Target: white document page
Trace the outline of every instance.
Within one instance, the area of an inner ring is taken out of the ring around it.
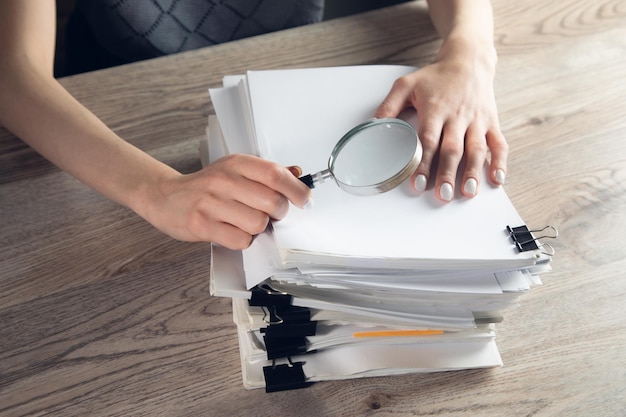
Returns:
[[[228,154],[256,154],[256,148],[255,141],[249,137],[249,133],[244,121],[244,104],[242,103],[239,85],[245,77],[244,76],[231,76],[225,77],[223,81],[224,86],[220,88],[213,88],[208,90],[216,112],[224,139],[227,144],[227,148]]]
[[[424,268],[458,267],[478,269],[506,265],[511,267],[533,264],[533,253],[517,253],[505,230],[507,225],[516,226],[524,223],[501,187],[492,186],[486,178],[481,178],[480,193],[474,198],[465,198],[458,193],[451,203],[437,201],[432,188],[421,195],[414,193],[406,183],[388,193],[367,197],[351,195],[332,183],[321,184],[313,190],[315,205],[312,210],[291,209],[286,219],[272,223],[275,241],[287,260],[347,266],[380,265],[390,268],[401,264],[395,261],[406,261],[402,266],[415,266],[411,261],[417,259]],[[396,78],[413,70],[408,67],[382,66],[364,66],[248,72],[247,78],[260,156],[285,165],[300,165],[306,173],[325,169],[329,155],[337,140],[352,127],[371,117]]]
[[[313,298],[302,298],[295,296],[292,300],[292,305],[352,314],[370,318],[375,322],[382,320],[385,322],[404,323],[417,326],[446,329],[466,329],[475,327],[474,314],[465,306],[454,306],[443,309],[427,305],[419,305],[412,303],[408,306],[399,306],[388,302],[380,303],[375,300],[364,303],[362,299],[357,297],[358,304],[350,303],[352,297],[348,295],[331,293],[317,299]],[[246,288],[243,267],[243,257],[241,251],[232,251],[212,243],[211,248],[211,270],[210,291],[212,295],[224,297],[249,299],[251,294]],[[320,297],[319,292],[315,296]]]
[[[339,380],[351,378],[441,371],[502,366],[502,361],[494,339],[483,341],[450,343],[383,345],[368,345],[340,347],[319,351],[314,354],[291,357],[292,362],[304,361],[303,370],[308,381]],[[251,359],[254,355],[255,345],[248,332],[239,330],[239,342],[244,384],[248,389],[264,387],[263,366],[272,365],[272,361],[262,360],[256,361]]]

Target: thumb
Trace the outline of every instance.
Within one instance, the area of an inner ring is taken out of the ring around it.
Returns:
[[[290,166],[286,168],[296,177],[298,177],[302,176],[302,169],[298,166]]]
[[[374,117],[378,118],[397,117],[402,110],[407,107],[407,101],[409,90],[405,87],[405,83],[398,79],[394,84],[390,91],[382,102],[378,107],[375,113]]]

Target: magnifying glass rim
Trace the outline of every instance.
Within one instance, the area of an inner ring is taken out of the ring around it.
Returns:
[[[371,195],[383,193],[396,187],[406,180],[416,169],[421,159],[422,148],[416,131],[412,125],[402,119],[394,118],[373,118],[362,123],[356,126],[346,133],[336,144],[331,153],[328,163],[328,169],[337,184],[344,190],[350,193],[358,195]],[[406,165],[401,170],[391,177],[378,183],[361,186],[356,186],[344,183],[335,177],[333,171],[337,156],[350,140],[352,140],[356,134],[364,129],[385,124],[392,124],[399,125],[413,133],[416,141],[414,153],[412,157]]]

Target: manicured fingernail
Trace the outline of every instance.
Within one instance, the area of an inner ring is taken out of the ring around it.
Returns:
[[[425,175],[421,174],[420,174],[418,175],[417,175],[414,181],[414,188],[419,192],[424,192],[426,189],[427,183],[427,179]]]
[[[443,183],[440,187],[440,195],[443,200],[448,202],[452,200],[453,196],[453,188],[451,184],[449,183]]]
[[[497,171],[496,169],[495,177],[498,184],[504,184],[505,180],[505,174],[504,170],[500,169],[498,169]]]
[[[300,177],[302,174],[302,169],[298,166],[290,166],[286,168],[296,177]]]
[[[473,196],[476,194],[477,190],[477,180],[473,178],[468,178],[465,183],[463,190],[466,195],[469,195]]]
[[[309,198],[305,203],[303,207],[303,209],[307,210],[311,210],[314,206],[315,204],[313,198]]]

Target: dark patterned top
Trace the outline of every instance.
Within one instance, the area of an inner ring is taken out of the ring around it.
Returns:
[[[323,14],[323,0],[77,0],[76,11],[68,26],[68,50],[77,54],[72,60],[87,59],[90,53],[104,55],[115,64],[130,62],[189,50],[320,21]],[[76,42],[75,37],[83,38]],[[82,53],[77,47],[82,47]],[[92,45],[85,45],[89,41]]]

